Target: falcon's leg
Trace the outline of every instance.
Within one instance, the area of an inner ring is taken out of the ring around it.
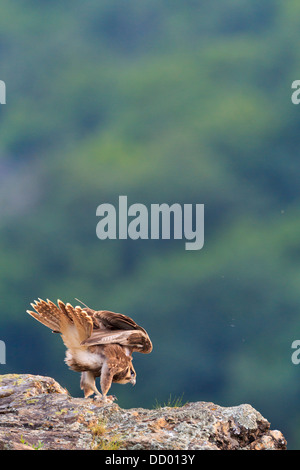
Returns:
[[[101,397],[101,393],[98,390],[95,384],[95,379],[94,375],[90,372],[88,371],[84,371],[86,372],[82,372],[81,377],[80,386],[84,393],[85,398],[87,398],[91,395],[95,393],[97,396]]]
[[[101,373],[100,382],[102,394],[103,401],[107,401],[107,398],[109,398],[113,401],[115,398],[114,396],[108,397],[107,396],[107,394],[110,388],[112,383],[113,375],[106,363],[105,363],[102,368]]]

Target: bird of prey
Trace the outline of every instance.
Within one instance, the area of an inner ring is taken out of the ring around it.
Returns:
[[[122,314],[104,310],[96,311],[86,306],[83,308],[79,306],[74,307],[69,303],[64,304],[62,301],[58,300],[56,305],[48,299],[46,301],[39,299],[30,304],[36,312],[26,310],[30,315],[56,333],[60,333],[67,349],[65,361],[69,368],[75,371],[81,372],[80,386],[86,398],[94,394],[105,401],[112,382],[124,384],[129,382],[134,385],[136,381],[136,373],[132,363],[132,352],[150,353],[152,349],[152,344],[147,332],[129,317]],[[102,396],[95,384],[96,377],[100,377]]]

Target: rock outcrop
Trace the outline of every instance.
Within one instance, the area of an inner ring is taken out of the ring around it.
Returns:
[[[0,375],[0,449],[29,450],[33,449],[50,450],[58,449],[63,450],[89,449],[126,450],[264,450],[286,449],[286,442],[280,431],[270,430],[270,423],[257,411],[248,404],[231,407],[222,407],[212,403],[200,402],[189,403],[181,407],[164,407],[157,409],[122,409],[115,403],[104,403],[100,400],[73,398],[53,378],[24,374]]]

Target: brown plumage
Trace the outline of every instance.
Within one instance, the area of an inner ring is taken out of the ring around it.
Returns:
[[[104,400],[113,382],[135,384],[136,373],[132,364],[132,352],[150,353],[152,349],[152,344],[147,332],[129,317],[125,315],[104,310],[100,311],[93,310],[88,307],[83,308],[79,306],[73,307],[70,303],[65,304],[58,299],[58,306],[49,300],[45,301],[40,299],[31,304],[35,311],[26,311],[33,317],[56,333],[60,333],[67,349],[65,361],[72,370],[81,372],[81,380],[80,385],[84,392],[84,396],[88,397],[94,393],[101,397],[100,392],[96,389],[95,378],[100,377],[102,396]]]

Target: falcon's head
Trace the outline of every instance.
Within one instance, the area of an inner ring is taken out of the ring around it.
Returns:
[[[118,373],[114,375],[113,380],[113,382],[124,384],[129,382],[130,383],[133,385],[135,385],[136,381],[136,373],[134,368],[132,364],[130,366],[126,367],[123,371]]]

